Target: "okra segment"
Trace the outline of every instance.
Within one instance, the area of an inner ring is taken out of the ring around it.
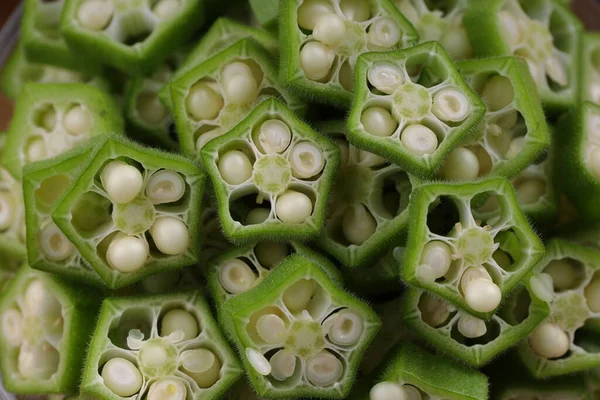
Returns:
[[[238,125],[228,133],[209,142],[202,150],[202,159],[213,184],[219,206],[219,213],[224,232],[229,239],[236,241],[255,241],[263,239],[294,239],[315,237],[321,230],[332,177],[339,160],[339,152],[335,144],[317,133],[299,119],[280,101],[270,98],[259,105]]]
[[[280,3],[280,24],[279,28],[282,60],[280,74],[282,81],[306,97],[316,101],[346,106],[351,103],[354,89],[354,71],[357,58],[360,54],[371,51],[385,51],[408,47],[414,44],[418,38],[416,31],[390,0],[352,0],[294,0]]]
[[[476,125],[485,112],[485,106],[474,91],[469,87],[441,45],[436,42],[428,42],[405,50],[377,53],[368,53],[359,57],[356,66],[356,91],[348,119],[348,139],[355,147],[370,151],[400,166],[410,173],[423,177],[431,176],[440,166],[446,155],[462,141]]]
[[[583,70],[581,78],[582,86],[581,88],[583,99],[591,102],[600,105],[600,36],[598,33],[588,32],[583,35],[584,48],[581,66]]]
[[[107,139],[99,147],[88,165],[75,179],[75,184],[71,186],[52,212],[52,219],[64,234],[75,246],[83,258],[100,276],[106,285],[112,288],[124,287],[154,273],[188,266],[198,262],[199,227],[202,195],[204,188],[204,175],[198,166],[181,157],[156,150],[142,147],[116,135]]]
[[[401,276],[408,283],[433,292],[446,299],[465,312],[481,319],[489,319],[509,292],[518,285],[525,276],[544,255],[543,245],[520,210],[513,188],[507,180],[499,178],[464,184],[436,183],[422,185],[413,191],[409,208],[410,219],[407,244],[402,256]]]
[[[187,399],[218,399],[240,378],[242,371],[235,355],[218,329],[206,301],[198,291],[152,296],[125,298],[110,298],[104,301],[96,330],[92,339],[80,390],[84,395],[116,400],[125,397],[133,399],[161,400],[166,398]]]
[[[258,286],[229,300],[224,308],[231,316],[235,330],[234,339],[253,388],[262,396],[275,398],[300,397],[345,398],[350,390],[362,355],[380,327],[380,320],[370,308],[347,294],[329,278],[327,274],[315,263],[300,255],[292,255],[271,272]]]

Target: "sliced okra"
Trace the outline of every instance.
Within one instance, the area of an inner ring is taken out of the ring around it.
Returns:
[[[476,126],[485,112],[485,105],[465,81],[441,45],[436,42],[428,42],[408,49],[381,53],[368,53],[359,57],[356,66],[356,91],[348,119],[348,138],[351,143],[362,149],[370,151],[400,166],[410,173],[423,177],[431,176],[441,165],[444,159]]]
[[[280,3],[280,13],[279,36],[281,48],[281,64],[280,75],[284,83],[311,100],[338,105],[348,106],[351,102],[354,89],[354,68],[360,54],[372,51],[387,51],[412,46],[418,40],[418,34],[410,23],[399,11],[391,0],[294,0]]]
[[[174,48],[186,41],[193,31],[203,24],[205,14],[202,0],[163,0],[141,1],[101,0],[65,0],[60,26],[61,32],[70,47],[79,54],[99,63],[112,66],[130,75],[136,76],[151,73],[164,61]]]
[[[0,363],[5,388],[12,392],[22,394],[59,393],[71,393],[77,390],[83,361],[81,353],[87,346],[95,325],[100,298],[93,290],[82,285],[71,285],[48,274],[22,266],[0,300],[0,351],[2,355]]]
[[[588,32],[583,35],[584,48],[581,66],[583,72],[581,76],[582,86],[581,88],[583,100],[592,102],[600,106],[600,34],[591,32]]]
[[[52,219],[62,232],[75,246],[83,258],[100,276],[107,286],[114,288],[126,286],[154,273],[189,266],[198,262],[198,252],[200,212],[205,177],[199,167],[182,157],[137,145],[119,136],[112,136],[100,144],[90,162],[75,178],[75,182],[58,202],[51,214]]]
[[[259,25],[269,32],[277,32],[278,28],[280,9],[278,0],[248,0],[254,17]]]
[[[219,207],[219,214],[224,233],[229,239],[241,242],[273,239],[309,239],[318,235],[323,225],[325,210],[334,172],[339,160],[339,151],[335,144],[317,133],[299,119],[282,102],[270,98],[259,105],[239,124],[228,133],[209,142],[202,150],[203,162],[212,181]]]
[[[258,286],[231,299],[225,304],[225,311],[230,314],[235,331],[233,336],[247,374],[253,387],[260,396],[279,398],[297,397],[346,398],[351,388],[363,353],[378,331],[381,323],[376,313],[363,303],[349,295],[328,277],[320,266],[300,255],[292,255],[271,272]]]
[[[195,399],[218,399],[243,375],[238,360],[219,330],[211,314],[209,306],[199,291],[193,291],[154,296],[115,298],[106,299],[103,304],[97,326],[93,336],[85,366],[81,387],[82,394],[108,400],[126,398],[134,400]]]
[[[538,225],[542,226],[555,221],[558,213],[558,202],[554,179],[552,179],[553,174],[551,160],[547,158],[538,163],[531,164],[512,179],[512,183],[515,188],[515,193],[522,211]]]
[[[560,111],[570,107],[577,101],[580,66],[580,50],[583,27],[581,22],[564,6],[553,0],[486,0],[472,3],[465,13],[463,21],[472,44],[474,56],[481,57],[514,55],[524,58],[528,65],[544,105],[552,111]]]
[[[8,133],[3,164],[13,176],[19,179],[22,177],[22,167],[30,163],[54,157],[84,143],[92,137],[109,133],[123,133],[123,122],[120,110],[114,99],[99,89],[85,84],[48,84],[28,83],[16,103],[14,116]]]
[[[402,255],[398,255],[403,263],[400,272],[402,278],[410,284],[433,292],[446,299],[465,312],[482,319],[489,319],[505,297],[543,257],[544,247],[519,208],[518,202],[511,184],[503,178],[494,178],[466,184],[444,183],[433,183],[420,186],[413,191],[409,213],[410,217],[407,245]],[[430,211],[438,203],[437,207]]]

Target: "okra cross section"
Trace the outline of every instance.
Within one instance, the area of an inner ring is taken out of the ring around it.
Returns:
[[[591,102],[600,105],[600,34],[592,32],[588,32],[584,34],[584,48],[581,65],[583,72],[581,76],[582,87],[581,88],[583,99]]]
[[[339,151],[333,142],[317,133],[299,119],[280,101],[270,98],[259,105],[239,124],[228,133],[209,142],[202,150],[202,159],[213,184],[219,208],[219,214],[224,232],[229,239],[240,242],[267,239],[306,239],[315,237],[321,230],[324,221],[325,207],[332,182],[332,177],[339,160]]]
[[[399,11],[391,0],[294,0],[280,3],[280,13],[279,33],[281,49],[281,79],[299,93],[312,100],[345,106],[351,104],[354,87],[354,71],[357,58],[362,53],[373,51],[386,51],[412,46],[418,40],[418,35],[411,24]]]
[[[365,350],[380,328],[380,319],[368,306],[347,294],[333,282],[319,266],[300,255],[291,255],[270,273],[258,286],[229,300],[224,307],[233,320],[235,342],[251,384],[260,396],[272,398],[296,398],[300,397],[343,398],[347,396],[353,383],[358,365]]]
[[[84,395],[110,400],[118,400],[125,397],[134,400],[195,399],[219,400],[224,394],[242,375],[242,370],[234,353],[220,332],[213,318],[208,304],[199,291],[192,291],[154,296],[111,298],[104,300],[96,329],[91,342],[82,380],[81,391]]]
[[[410,218],[407,244],[402,256],[403,265],[400,269],[401,277],[410,284],[433,292],[446,299],[465,312],[481,319],[489,319],[505,297],[543,257],[544,251],[543,245],[520,210],[511,184],[506,179],[497,178],[464,184],[431,183],[420,186],[413,191],[409,212]]]
[[[348,140],[359,148],[370,151],[400,166],[410,173],[423,177],[431,176],[440,166],[446,155],[464,139],[477,124],[485,112],[485,105],[465,81],[441,45],[436,42],[428,42],[408,49],[389,52],[369,53],[360,56],[356,65],[356,83],[355,94],[348,119]]]
[[[198,261],[199,225],[205,177],[199,167],[185,158],[137,145],[121,137],[111,136],[101,143],[85,169],[74,179],[74,183],[58,202],[51,215],[52,219],[62,232],[75,246],[83,258],[100,276],[106,285],[112,288],[124,287],[154,273],[191,265]]]
[[[22,394],[61,393],[72,393],[77,390],[83,361],[82,351],[86,350],[96,319],[96,314],[100,301],[99,295],[84,285],[74,286],[45,273],[33,270],[27,266],[22,266],[0,300],[0,365],[5,388],[11,392]]]

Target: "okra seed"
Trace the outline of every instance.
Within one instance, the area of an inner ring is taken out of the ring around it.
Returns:
[[[207,388],[212,386],[220,379],[221,362],[213,352],[204,348],[197,348],[199,349],[187,350],[181,353],[180,359],[183,370],[183,372],[190,376],[197,383],[200,388]]]
[[[506,154],[506,158],[511,159],[512,159],[521,154],[525,145],[525,136],[519,136],[521,137],[514,138],[511,140],[508,152]]]
[[[39,279],[34,279],[29,283],[24,292],[24,315],[35,316],[50,321],[55,321],[62,317],[62,308],[61,304],[44,282]]]
[[[196,317],[186,310],[180,309],[173,309],[166,313],[162,318],[161,325],[160,335],[165,337],[176,331],[181,331],[185,334],[182,340],[188,340],[197,337],[199,333],[199,326]]]
[[[278,316],[274,314],[267,314],[260,317],[257,322],[256,327],[257,332],[260,338],[264,341],[269,344],[277,344],[282,343],[285,338],[286,333],[286,329],[285,322]]]
[[[440,39],[440,43],[448,53],[452,59],[459,60],[471,58],[472,54],[472,48],[465,28],[461,25],[454,25],[449,27],[445,34]]]
[[[166,109],[159,99],[157,95],[152,93],[142,93],[138,98],[136,106],[137,106],[137,112],[141,119],[146,122],[150,124],[155,125],[159,124],[167,117],[168,113]]]
[[[328,14],[324,14],[318,17],[314,26],[313,35],[315,39],[326,45],[334,46],[342,42],[345,36],[346,32],[344,20],[335,14],[330,13]]]
[[[499,16],[500,22],[504,35],[513,46],[517,44],[521,41],[521,30],[520,25],[516,18],[513,15],[506,11],[500,11]]]
[[[441,120],[447,122],[459,122],[464,120],[469,115],[470,107],[469,99],[459,90],[452,88],[445,88],[436,93],[433,99],[433,103],[432,110],[433,114]]]
[[[193,118],[197,120],[211,120],[216,118],[219,114],[224,104],[223,98],[204,82],[199,82],[192,86],[186,98],[186,108]]]
[[[143,267],[149,255],[149,249],[147,243],[143,240],[134,236],[118,235],[110,242],[106,255],[106,260],[111,267],[121,272],[126,273],[135,272]]]
[[[142,189],[144,182],[142,174],[137,168],[122,161],[113,161],[106,165],[100,175],[102,186],[112,201],[119,204],[125,204],[134,200],[138,195]]]
[[[484,313],[492,311],[497,308],[500,303],[502,295],[500,289],[492,280],[488,272],[482,267],[477,268],[469,268],[462,276],[460,284],[466,303],[475,311]]]
[[[423,294],[420,299],[418,306],[421,313],[421,319],[431,327],[436,328],[442,325],[447,320],[450,315],[450,310],[447,304],[437,297],[427,294]]]
[[[281,153],[285,151],[291,142],[291,132],[288,126],[283,121],[276,119],[270,119],[261,124],[259,138],[259,142],[262,149],[266,154]]]
[[[585,288],[584,293],[588,307],[592,313],[600,313],[600,278],[596,278]]]
[[[248,156],[240,150],[231,150],[222,155],[219,159],[218,164],[218,169],[224,181],[229,184],[234,185],[238,185],[246,181],[251,178],[253,170],[252,164]]]
[[[328,328],[328,338],[334,343],[341,346],[349,346],[358,342],[362,335],[364,328],[364,321],[361,315],[351,310],[343,310],[330,317],[332,325]]]
[[[216,129],[212,129],[209,131],[205,132],[198,136],[196,143],[196,150],[199,151],[210,141],[215,138],[220,136],[222,132],[220,128],[214,128]]]
[[[244,105],[253,102],[258,96],[258,84],[250,68],[245,63],[239,62],[233,62],[224,67],[222,74],[222,84],[225,97],[229,103],[236,105]]]
[[[49,380],[55,372],[57,372],[60,361],[60,355],[56,349],[46,342],[33,346],[25,343],[21,346],[18,358],[18,371],[25,379],[40,380]]]
[[[230,293],[237,294],[245,292],[255,286],[256,276],[252,270],[244,261],[237,259],[233,259],[221,264],[219,274],[219,280],[224,289]]]
[[[376,107],[370,107],[364,110],[361,115],[361,122],[366,132],[375,136],[382,137],[387,137],[393,134],[396,129],[398,124],[389,111],[383,108],[374,106]]]
[[[256,350],[251,348],[247,348],[245,353],[248,360],[253,369],[261,375],[266,376],[270,374],[272,370],[271,365],[267,359],[260,352]]]
[[[402,386],[406,394],[406,400],[421,400],[422,398],[421,392],[415,387],[410,385],[404,385]]]
[[[555,296],[552,277],[546,273],[542,273],[535,276],[530,277],[530,287],[535,296],[536,296],[541,300],[547,302],[551,302]]]
[[[312,41],[303,46],[300,52],[300,59],[301,67],[308,79],[315,81],[325,78],[331,70],[335,57],[335,52],[325,45],[317,41]]]
[[[49,223],[42,228],[39,233],[41,249],[46,257],[47,258],[54,261],[59,261],[64,260],[70,256],[75,250],[73,245],[64,235],[55,224]]]
[[[150,233],[158,250],[167,255],[176,255],[183,254],[188,248],[190,241],[190,234],[187,225],[179,219],[174,217],[161,217],[156,220],[150,230]]]
[[[359,203],[349,206],[344,213],[342,221],[342,231],[344,236],[351,244],[360,245],[366,241],[375,233],[377,226],[377,222],[369,211],[364,205]]]
[[[301,28],[309,30],[313,30],[315,26],[317,20],[320,16],[325,14],[329,14],[333,12],[333,10],[328,0],[304,0],[300,6],[297,11],[297,19],[298,23]]]
[[[283,302],[289,311],[296,313],[307,309],[307,307],[316,289],[316,285],[314,281],[309,279],[301,279],[296,282],[285,290],[282,297]]]
[[[172,378],[163,378],[157,381],[156,381],[150,385],[147,400],[185,400],[187,397],[187,389],[181,380]]]
[[[570,340],[566,332],[557,325],[549,322],[544,322],[535,329],[530,336],[529,342],[534,352],[540,356],[549,359],[558,358],[564,355],[569,351],[570,345]]]
[[[277,265],[289,254],[289,250],[287,244],[283,243],[271,242],[261,242],[255,246],[254,253],[258,261],[263,268],[271,269]]]
[[[466,314],[460,316],[457,326],[458,331],[466,338],[477,338],[483,336],[487,331],[485,321]]]
[[[378,90],[386,94],[391,94],[404,83],[404,76],[401,70],[393,64],[385,63],[378,63],[371,67],[368,72],[368,80],[370,84]]]
[[[343,366],[340,360],[330,353],[326,352],[322,352],[309,360],[306,367],[306,374],[309,381],[316,386],[328,386],[337,382],[341,377],[343,373]]]
[[[162,170],[153,174],[147,183],[145,192],[148,199],[154,204],[172,203],[181,199],[185,193],[186,186],[184,180],[180,174],[176,172],[168,170]]]
[[[282,381],[290,377],[294,374],[296,366],[296,357],[290,352],[286,350],[282,349],[273,355],[269,361],[271,368],[271,374],[273,378],[279,381]]]
[[[356,154],[357,154],[357,163],[361,165],[366,167],[371,168],[377,167],[389,163],[386,159],[380,156],[370,152],[363,150],[358,150]]]
[[[519,184],[516,189],[516,193],[519,203],[524,205],[533,204],[537,203],[541,197],[545,195],[546,191],[546,183],[539,179],[527,179]]]
[[[74,136],[78,136],[87,133],[90,129],[92,125],[92,119],[90,114],[83,106],[79,105],[78,106],[72,107],[65,115],[63,119],[63,125],[67,132],[68,133]]]
[[[12,196],[8,193],[0,191],[0,230],[5,230],[9,228],[12,224],[14,220],[15,216],[15,211],[16,205],[14,200]]]
[[[178,14],[181,5],[179,0],[161,0],[153,7],[153,12],[159,19],[164,20],[170,19]]]
[[[419,270],[425,265],[427,273],[425,277],[427,281],[432,282],[439,278],[443,277],[448,271],[452,262],[452,249],[445,243],[441,241],[430,241],[425,245],[421,254]]]
[[[482,97],[488,106],[489,111],[497,111],[504,108],[513,102],[514,98],[514,88],[510,79],[501,75],[496,75],[487,80],[482,92]]]
[[[441,170],[441,174],[445,179],[455,181],[467,181],[476,179],[479,174],[480,167],[477,155],[469,149],[465,147],[460,147],[453,150],[447,157]]]
[[[400,29],[395,21],[391,18],[387,17],[383,17],[375,21],[370,27],[367,35],[367,39],[370,44],[378,48],[390,48],[396,45],[400,39],[401,33]]]
[[[434,132],[429,128],[420,124],[414,124],[416,125],[411,125],[405,128],[401,135],[401,143],[407,151],[416,155],[424,155],[433,153],[438,148],[438,139]]]
[[[594,147],[591,152],[590,157],[590,165],[592,173],[597,177],[600,177],[600,147]]]
[[[23,318],[21,312],[14,308],[12,308],[5,311],[2,315],[2,332],[4,337],[9,345],[14,346],[19,346],[23,339]]]
[[[101,374],[104,382],[104,385],[115,394],[122,397],[129,397],[139,392],[142,386],[142,376],[138,369],[133,363],[126,359],[117,357],[110,360],[103,366]]]
[[[293,176],[300,179],[306,179],[311,178],[319,174],[323,170],[325,163],[324,157],[320,149],[312,143],[306,142],[302,142],[295,145],[291,150],[289,158]]]
[[[355,21],[360,22],[368,20],[370,17],[370,8],[368,0],[340,0],[339,6],[346,19]]]
[[[292,224],[299,224],[304,222],[311,216],[313,209],[313,205],[311,199],[305,194],[293,190],[289,190],[280,195],[276,202],[276,212],[277,216],[282,222]]]
[[[265,222],[269,218],[271,211],[270,209],[262,207],[258,207],[260,208],[255,208],[249,211],[244,220],[244,225],[254,225],[259,224]]]
[[[402,386],[396,383],[383,381],[378,383],[371,388],[369,396],[370,400],[408,400],[405,392]]]
[[[546,59],[545,66],[546,72],[552,81],[562,87],[567,86],[569,82],[566,69],[561,60],[556,56],[551,56]]]
[[[43,139],[38,137],[30,141],[27,147],[26,152],[26,160],[31,163],[42,160],[47,158],[47,150],[46,145]]]
[[[111,1],[97,0],[89,0],[81,5],[78,10],[77,17],[78,20],[84,28],[96,31],[100,31],[106,28],[112,19],[114,11],[114,7]]]

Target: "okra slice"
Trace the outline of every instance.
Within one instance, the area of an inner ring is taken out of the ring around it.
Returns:
[[[598,344],[597,333],[592,333],[594,346],[589,348],[587,342],[590,334],[584,330],[589,327],[593,331],[593,325],[600,316],[599,294],[600,290],[600,252],[560,239],[553,239],[548,243],[546,257],[536,266],[536,270],[543,272],[548,285],[551,281],[555,295],[550,305],[551,309],[550,316],[530,334],[528,340],[522,342],[518,348],[519,356],[531,374],[537,378],[545,378],[572,373],[600,366],[600,356],[597,350]]]
[[[98,0],[65,0],[60,26],[61,32],[70,47],[79,54],[98,63],[112,66],[130,75],[136,76],[151,73],[165,60],[172,50],[188,39],[195,30],[203,24],[205,15],[203,0],[182,0],[178,1],[166,0],[142,1]]]
[[[463,20],[476,57],[503,56],[512,55],[524,58],[528,65],[545,107],[552,111],[561,111],[574,105],[578,96],[578,74],[580,70],[580,50],[583,26],[579,19],[564,6],[553,0],[486,0],[472,3],[465,13]]]
[[[434,183],[421,185],[413,190],[409,211],[410,219],[406,249],[399,257],[403,263],[400,274],[406,282],[437,294],[467,313],[484,320],[491,318],[505,296],[520,283],[525,276],[543,257],[544,246],[519,208],[518,202],[511,184],[503,178],[491,178],[477,182],[461,184],[449,183]],[[430,212],[437,202],[441,203]]]
[[[477,127],[473,136],[466,140],[464,145],[453,150],[446,159],[439,173],[440,177],[447,180],[472,180],[483,175],[498,175],[508,177],[514,176],[536,160],[539,154],[546,150],[550,143],[550,133],[535,84],[524,61],[513,57],[498,57],[485,59],[462,61],[457,66],[471,87],[481,96],[487,107],[481,124]]]
[[[26,256],[25,241],[26,241],[25,216],[25,209],[21,182],[17,181],[5,168],[0,166],[0,259],[6,256],[6,261],[10,264],[10,258],[20,262],[24,260]],[[0,160],[4,160],[7,156],[6,151],[6,144],[7,134],[0,131]]]
[[[253,387],[260,396],[276,398],[297,397],[343,398],[347,396],[353,383],[358,365],[365,350],[376,334],[381,324],[378,316],[365,304],[347,294],[342,288],[332,281],[319,265],[300,255],[291,255],[274,270],[256,287],[229,300],[224,307],[232,318],[235,331],[233,336],[247,374]]]
[[[20,394],[71,393],[76,391],[79,383],[83,361],[82,351],[86,349],[95,325],[100,298],[97,292],[82,284],[71,285],[48,274],[22,266],[0,300],[0,364],[4,386],[9,391]]]
[[[111,136],[101,143],[89,163],[74,180],[73,184],[58,201],[50,216],[62,232],[75,246],[83,258],[100,276],[106,285],[113,289],[128,285],[154,273],[189,266],[199,261],[199,227],[202,197],[204,186],[204,175],[198,166],[183,157],[140,146],[118,136]]]
[[[583,58],[581,65],[583,72],[581,76],[582,85],[581,92],[584,100],[600,105],[600,34],[591,32],[586,32],[583,36],[584,47]]]
[[[292,95],[278,82],[276,68],[273,58],[267,51],[250,39],[243,39],[205,61],[171,83],[171,91],[176,125],[182,150],[186,155],[197,156],[204,145],[210,140],[227,132],[240,122],[263,100],[274,97],[281,97],[293,111],[302,113],[306,105]]]
[[[114,99],[99,89],[85,84],[46,84],[30,83],[25,86],[15,106],[15,111],[7,137],[3,165],[15,178],[22,179],[22,167],[30,163],[54,157],[84,143],[92,137],[105,134],[123,132],[123,121],[120,110]]]
[[[512,183],[515,188],[515,193],[519,202],[520,207],[524,214],[530,218],[539,226],[544,226],[555,221],[558,213],[558,196],[553,178],[552,165],[550,159],[546,158],[540,162],[532,164],[525,169],[512,179]]]
[[[134,400],[191,399],[218,399],[242,376],[242,370],[236,357],[219,330],[213,318],[208,304],[199,291],[192,291],[154,296],[110,298],[103,302],[97,326],[90,345],[81,385],[81,394],[107,400],[127,398]]]
[[[400,166],[409,173],[423,177],[431,176],[441,165],[443,160],[475,127],[485,112],[485,105],[460,74],[453,62],[438,42],[428,42],[403,50],[362,54],[356,64],[356,91],[348,119],[348,138],[351,143],[360,148],[374,153]]]
[[[352,100],[354,88],[354,71],[358,56],[364,52],[393,50],[412,46],[418,39],[418,34],[410,23],[399,11],[391,0],[294,0],[280,3],[279,37],[281,48],[281,62],[280,75],[283,82],[305,97],[313,101],[328,103],[337,106],[349,106]]]

